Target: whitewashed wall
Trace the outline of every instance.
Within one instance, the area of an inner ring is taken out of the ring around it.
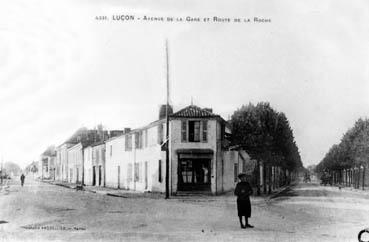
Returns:
[[[89,147],[84,148],[83,152],[84,152],[83,158],[84,160],[84,181],[85,185],[92,185],[92,147],[88,146]]]

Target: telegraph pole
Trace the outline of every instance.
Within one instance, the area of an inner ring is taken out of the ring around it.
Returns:
[[[3,184],[3,172],[4,174],[3,169],[3,157],[1,157],[1,174],[0,172],[1,176],[1,184]]]
[[[166,84],[167,88],[166,103],[166,143],[165,147],[166,153],[166,166],[165,185],[165,199],[169,199],[169,113],[168,115],[169,109],[169,54],[168,45],[168,41],[166,38],[166,43],[165,47],[166,51]]]

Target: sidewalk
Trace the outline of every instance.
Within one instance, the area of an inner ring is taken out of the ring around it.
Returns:
[[[354,188],[353,186],[345,186],[339,184],[335,184],[331,185],[328,185],[323,187],[330,188],[333,190],[342,191],[347,192],[353,194],[369,196],[369,190],[366,186],[363,191],[362,187],[358,188]]]
[[[141,192],[129,190],[113,188],[108,187],[90,186],[83,186],[80,190],[93,193],[110,196],[126,198],[136,198],[140,197],[145,198],[164,198],[164,194],[153,192],[155,193],[149,192]],[[79,190],[79,189],[81,186],[80,184],[70,183],[58,181],[40,180],[40,181],[48,183],[54,185],[61,186],[66,188]]]
[[[165,199],[165,194],[156,192],[143,192],[121,189],[107,187],[89,186],[83,186],[82,191],[94,193],[104,195],[116,197],[127,198],[140,198],[161,199]],[[235,199],[233,192],[230,192],[222,194],[216,196],[203,194],[179,195],[170,196],[170,199],[177,200],[185,202],[207,202],[219,200],[231,200]],[[263,194],[263,193],[259,196],[255,195],[256,193],[251,197],[252,202],[260,203],[271,200],[280,193],[294,186],[298,183],[292,183],[290,184],[276,189],[269,194]],[[40,180],[49,184],[65,187],[66,188],[79,190],[80,184],[70,183],[58,181]]]

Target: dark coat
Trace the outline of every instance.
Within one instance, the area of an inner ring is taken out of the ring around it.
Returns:
[[[249,183],[247,182],[239,182],[236,186],[234,194],[237,196],[237,202],[238,216],[242,216],[251,217],[251,205],[249,196],[253,193],[253,191]]]

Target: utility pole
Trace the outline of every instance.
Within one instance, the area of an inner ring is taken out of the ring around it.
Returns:
[[[166,38],[166,46],[165,44],[166,50],[166,83],[167,88],[166,105],[166,147],[165,145],[166,151],[166,164],[165,189],[165,199],[169,199],[169,113],[168,115],[169,107],[169,58],[168,41]]]
[[[1,176],[1,184],[3,184],[3,157],[1,157],[1,174],[0,172]]]

